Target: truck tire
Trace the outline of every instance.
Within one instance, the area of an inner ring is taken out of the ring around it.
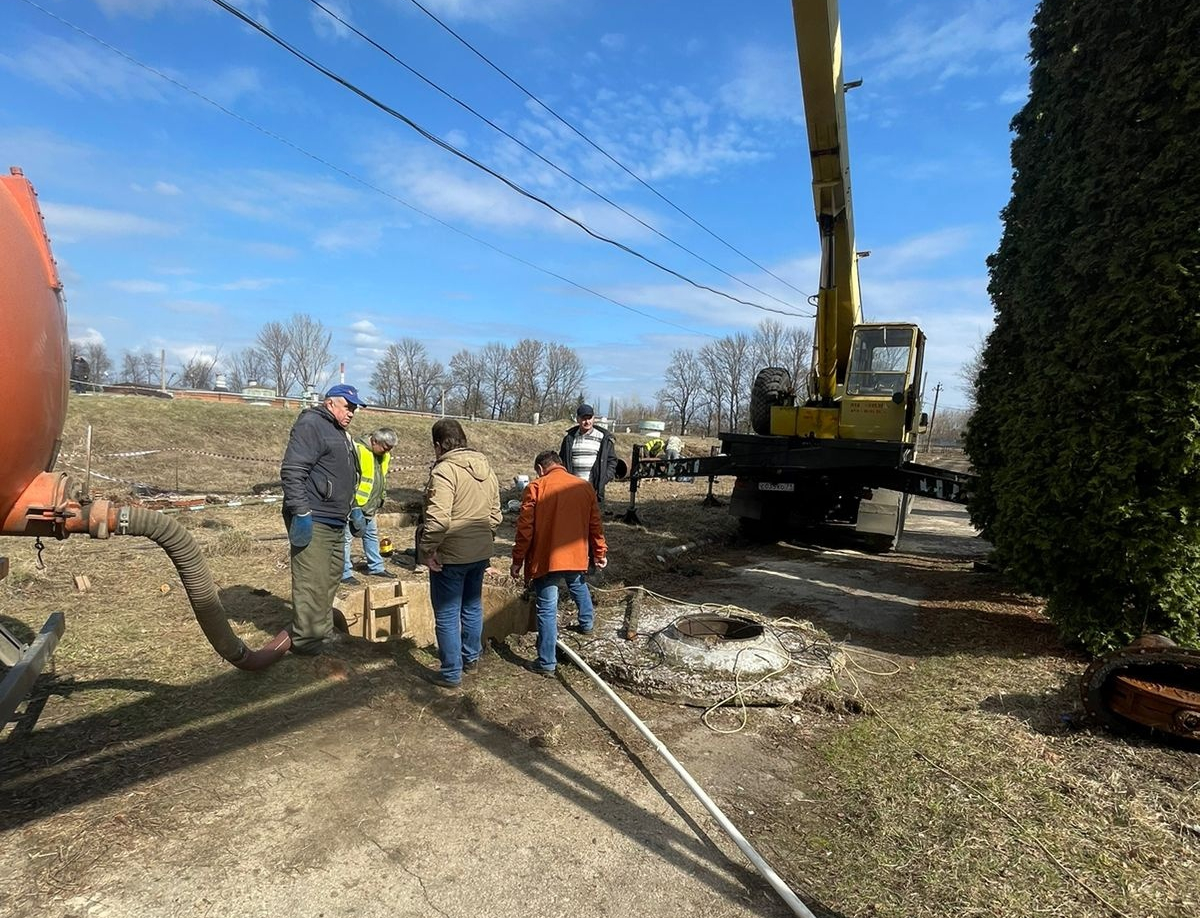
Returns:
[[[792,382],[788,369],[777,367],[767,367],[760,371],[756,376],[752,386],[750,398],[750,417],[752,430],[758,435],[769,435],[771,431],[771,407],[785,404],[793,397]]]

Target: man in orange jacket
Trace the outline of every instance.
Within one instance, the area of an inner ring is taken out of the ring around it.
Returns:
[[[540,453],[535,460],[537,479],[529,483],[524,490],[512,556],[511,574],[515,580],[522,573],[535,592],[538,630],[537,659],[525,665],[532,671],[549,677],[556,669],[557,614],[560,578],[564,579],[578,610],[578,633],[589,634],[593,631],[594,613],[591,597],[584,579],[590,556],[599,570],[607,566],[606,544],[595,490],[588,482],[574,476],[563,467],[560,456],[552,450]]]

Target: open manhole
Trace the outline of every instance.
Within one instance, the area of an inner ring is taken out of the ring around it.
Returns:
[[[579,645],[581,657],[608,679],[655,698],[705,707],[737,697],[737,704],[776,705],[793,703],[808,691],[819,688],[842,666],[841,653],[826,635],[806,623],[790,620],[777,622],[748,610],[666,601],[643,602],[637,595],[626,606],[622,628],[606,628],[607,610],[597,607],[598,617],[594,635]]]
[[[744,616],[701,612],[675,619],[651,639],[667,660],[694,672],[752,673],[776,670],[787,665],[789,654],[775,634],[761,623]]]
[[[666,629],[673,638],[702,646],[714,646],[726,641],[741,642],[757,639],[763,637],[765,629],[760,623],[738,616],[725,616],[714,614],[699,614],[686,616],[675,621]]]

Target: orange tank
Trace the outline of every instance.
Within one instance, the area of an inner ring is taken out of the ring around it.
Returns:
[[[0,425],[0,522],[6,518],[23,492],[39,474],[51,470],[57,458],[67,403],[69,360],[69,344],[63,293],[34,190],[19,168],[13,167],[10,175],[0,175],[0,326],[0,389],[6,400],[5,418]]]

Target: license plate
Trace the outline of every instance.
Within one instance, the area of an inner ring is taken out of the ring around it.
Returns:
[[[794,492],[796,484],[788,482],[758,482],[758,490],[762,491],[783,492]]]

